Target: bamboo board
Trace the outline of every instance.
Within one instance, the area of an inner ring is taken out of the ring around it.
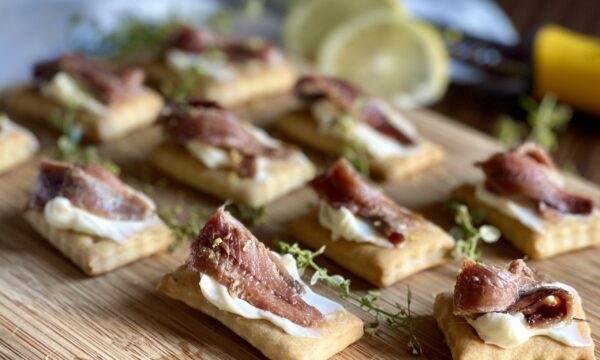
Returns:
[[[155,291],[155,286],[161,276],[179,266],[185,257],[187,245],[180,246],[174,253],[163,253],[97,278],[88,278],[36,233],[22,218],[20,212],[35,179],[38,158],[0,176],[0,358],[13,359],[245,359],[262,358],[260,353],[216,321]],[[443,146],[447,153],[446,164],[405,182],[383,185],[385,192],[400,203],[422,212],[429,218],[448,229],[451,218],[444,205],[450,190],[461,182],[478,180],[480,174],[471,164],[501,148],[491,138],[431,112],[419,111],[407,113],[425,136]],[[162,206],[179,202],[202,205],[207,215],[219,205],[219,201],[173,183],[160,181],[147,162],[147,154],[160,140],[159,130],[151,127],[102,149],[120,164],[125,181],[144,189],[143,181],[153,181],[158,184],[150,195]],[[449,351],[432,316],[433,294],[452,288],[459,264],[451,261],[444,265],[421,273],[382,291],[383,303],[405,302],[406,286],[410,285],[413,295],[413,310],[418,316],[416,332],[423,345],[425,359],[450,359]],[[600,248],[583,250],[544,261],[530,261],[533,266],[578,289],[583,299],[597,347],[596,354],[600,356]],[[409,359],[406,334],[384,327],[374,337],[366,336],[336,357],[340,359]],[[266,223],[254,229],[259,238],[267,242],[276,235],[292,240],[285,232],[286,223],[305,211],[315,198],[308,189],[301,189],[268,206]],[[522,256],[505,241],[484,247],[485,261],[504,265],[511,259]],[[352,289],[361,292],[370,287],[323,257],[319,262],[329,268],[331,273],[339,273],[352,279]],[[49,154],[54,134],[40,124],[27,124],[40,136],[45,153]],[[600,191],[589,183],[570,178],[572,186],[600,201]],[[349,305],[348,309],[368,322],[374,320],[356,307]],[[336,299],[334,290],[318,285],[317,292]]]

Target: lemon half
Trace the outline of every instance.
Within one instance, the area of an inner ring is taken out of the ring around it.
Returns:
[[[285,20],[283,32],[283,38],[284,44],[288,51],[311,61],[315,60],[319,49],[325,37],[340,25],[360,14],[374,10],[386,9],[397,14],[402,14],[403,12],[397,0],[302,0],[296,2],[292,7]]]
[[[436,29],[425,23],[411,18],[401,17],[382,11],[372,11],[356,17],[341,25],[326,37],[318,54],[317,67],[326,74],[347,79],[374,94],[388,98],[399,105],[413,107],[427,105],[439,100],[444,94],[448,84],[448,55],[444,42]]]

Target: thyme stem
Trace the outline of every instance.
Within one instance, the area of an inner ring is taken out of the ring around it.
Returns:
[[[365,330],[368,334],[373,335],[382,323],[396,329],[403,329],[409,334],[409,340],[408,345],[413,355],[422,355],[422,347],[414,332],[414,320],[411,308],[412,294],[409,287],[407,290],[407,305],[403,306],[397,303],[393,304],[395,312],[388,311],[379,306],[376,302],[379,298],[379,293],[375,291],[369,291],[364,295],[360,296],[350,291],[350,280],[346,279],[339,275],[329,275],[327,269],[319,266],[315,263],[314,259],[325,251],[325,245],[313,253],[309,250],[300,248],[297,243],[291,244],[280,241],[278,244],[279,249],[284,253],[291,254],[296,260],[299,273],[303,274],[308,267],[315,271],[309,283],[313,285],[319,281],[323,281],[331,288],[338,290],[341,298],[349,301],[355,304],[365,311],[374,316],[376,321],[365,326]]]

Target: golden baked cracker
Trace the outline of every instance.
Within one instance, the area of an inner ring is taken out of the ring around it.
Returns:
[[[386,287],[413,274],[444,262],[454,243],[453,239],[441,229],[432,223],[425,221],[410,228],[409,238],[401,248],[384,248],[371,244],[340,239],[332,240],[330,231],[319,224],[316,210],[291,223],[290,230],[294,237],[304,244],[313,249],[317,249],[324,245],[326,246],[325,255],[350,271],[378,287]]]
[[[339,156],[343,153],[346,146],[346,142],[340,138],[320,132],[315,122],[310,115],[310,114],[304,111],[297,111],[286,114],[276,123],[276,127],[286,136],[298,143],[328,154]],[[386,180],[394,180],[404,178],[417,173],[422,170],[443,161],[444,157],[444,152],[442,148],[437,145],[427,141],[423,141],[419,150],[409,156],[396,156],[378,159],[370,158],[370,169],[374,176]]]
[[[220,310],[205,299],[199,285],[199,274],[183,266],[174,272],[163,277],[158,285],[158,290],[170,297],[184,302],[191,307],[197,309],[219,321],[260,351],[268,358],[274,360],[312,360],[327,359],[361,338],[363,334],[363,324],[361,320],[349,312],[329,315],[319,338],[301,337],[293,336],[286,333],[280,328],[268,321],[260,319],[248,319],[226,311]]]
[[[486,221],[500,229],[503,236],[511,242],[514,246],[533,259],[541,259],[587,247],[600,244],[600,214],[591,215],[591,218],[586,219],[574,217],[554,219],[543,219],[544,233],[538,232],[525,225],[520,221],[501,212],[477,199],[475,195],[475,187],[471,185],[463,185],[452,192],[453,197],[473,208],[483,208],[486,212]]]
[[[454,360],[480,360],[484,359],[505,360],[567,360],[595,360],[593,343],[588,347],[570,347],[545,336],[534,336],[524,343],[512,349],[506,349],[486,343],[479,337],[474,329],[464,318],[458,317],[453,314],[453,295],[449,293],[441,293],[436,296],[434,307],[434,315],[450,349]],[[576,324],[582,334],[591,339],[590,326],[584,321],[580,321]],[[585,319],[585,315],[581,305],[578,301],[574,308],[574,316],[581,319]]]
[[[39,146],[32,133],[27,133],[25,129],[17,128],[9,130],[9,132],[5,134],[0,131],[0,172],[3,172],[25,161],[33,156],[37,150]]]
[[[293,87],[297,79],[296,69],[287,61],[280,64],[259,65],[251,69],[241,68],[233,80],[216,80],[208,78],[199,78],[196,82],[190,96],[204,98],[214,101],[225,107],[234,107],[255,100],[289,92]],[[185,80],[183,75],[174,70],[169,68],[162,61],[155,61],[144,66],[151,84],[163,92],[177,88]]]
[[[95,276],[111,271],[117,268],[156,253],[166,250],[173,240],[170,229],[161,222],[151,225],[138,234],[132,236],[127,242],[120,244],[110,239],[98,237],[72,231],[52,228],[46,221],[43,212],[32,210],[26,210],[24,216],[33,227],[54,246],[88,275]]]
[[[274,159],[268,166],[269,177],[261,181],[239,177],[236,173],[229,170],[217,169],[211,169],[207,167],[194,157],[184,148],[178,145],[166,142],[155,149],[153,156],[153,162],[159,170],[177,180],[222,199],[230,199],[237,203],[244,204],[256,207],[261,206],[291,191],[304,185],[304,183],[313,178],[315,174],[314,166],[308,161],[300,163],[291,159]]]
[[[75,122],[82,127],[84,136],[92,140],[100,142],[116,139],[154,122],[163,106],[164,102],[161,96],[152,90],[145,88],[126,99],[109,107],[106,114],[97,114],[81,109],[75,115]],[[54,119],[61,116],[65,112],[66,107],[51,99],[40,94],[39,90],[33,87],[28,87],[14,91],[6,100],[6,105],[11,113],[19,116],[45,122],[52,124]]]

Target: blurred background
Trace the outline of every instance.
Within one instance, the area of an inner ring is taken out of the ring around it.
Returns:
[[[536,141],[551,151],[560,167],[600,184],[600,99],[600,21],[600,2],[595,0],[402,0],[237,0],[149,0],[145,1],[107,0],[3,0],[0,4],[0,51],[3,65],[0,69],[0,87],[4,88],[28,79],[34,62],[68,51],[78,51],[103,56],[114,56],[159,39],[173,22],[186,22],[236,36],[261,36],[277,43],[298,59],[328,74],[344,77],[404,107],[431,109],[490,134],[509,146],[525,139]]]

